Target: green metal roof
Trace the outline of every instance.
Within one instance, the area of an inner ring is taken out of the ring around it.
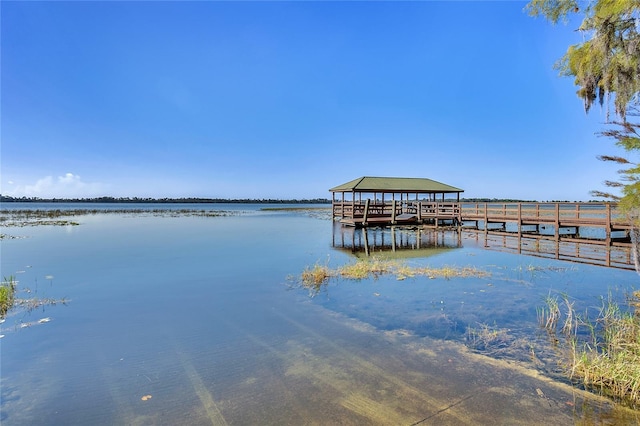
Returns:
[[[367,177],[365,176],[340,185],[330,189],[329,192],[375,192],[420,193],[455,193],[464,192],[464,190],[426,178],[410,178],[388,177]]]

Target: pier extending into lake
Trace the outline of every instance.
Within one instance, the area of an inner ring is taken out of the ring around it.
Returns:
[[[472,227],[479,230],[504,232],[535,237],[551,237],[558,239],[585,240],[585,242],[607,245],[613,245],[617,243],[628,243],[630,239],[631,224],[626,216],[622,214],[615,203],[580,203],[556,202],[554,203],[465,203],[460,207],[464,227]]]
[[[503,203],[468,203],[452,201],[429,201],[399,200],[383,201],[366,199],[362,201],[334,201],[332,209],[334,219],[345,225],[358,227],[400,225],[418,225],[438,227],[443,226],[470,229],[492,233],[515,235],[521,237],[572,241],[609,246],[621,245],[627,247],[630,243],[631,224],[627,217],[620,212],[616,203],[578,202],[574,203],[564,202],[539,203],[525,202]]]

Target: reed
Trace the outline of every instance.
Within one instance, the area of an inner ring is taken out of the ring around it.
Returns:
[[[7,278],[6,276],[0,285],[0,318],[4,318],[9,310],[13,307],[15,299],[16,281],[12,275]]]
[[[554,333],[558,327],[564,335],[567,349],[565,362],[570,379],[581,384],[587,389],[599,392],[634,408],[640,408],[640,314],[637,310],[640,305],[640,292],[634,292],[629,302],[630,310],[622,309],[613,299],[610,293],[607,298],[601,297],[601,305],[595,318],[590,318],[586,313],[583,317],[576,313],[573,304],[564,295],[564,314],[560,313],[558,299],[550,296],[546,300],[546,306],[538,311],[544,313],[540,321],[548,331]]]
[[[538,320],[541,326],[542,326],[548,331],[553,333],[556,331],[556,327],[560,318],[560,310],[559,303],[557,297],[553,296],[550,294],[544,298],[545,306],[538,308]]]

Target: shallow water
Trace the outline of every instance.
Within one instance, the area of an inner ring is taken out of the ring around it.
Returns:
[[[598,297],[611,291],[620,301],[639,281],[635,272],[487,250],[471,238],[452,232],[420,233],[399,230],[393,246],[409,265],[472,266],[490,272],[490,277],[449,279],[419,277],[399,280],[393,275],[358,281],[332,280],[315,295],[294,280],[305,268],[320,262],[335,267],[355,260],[355,248],[343,249],[342,240],[361,238],[310,211],[260,211],[261,206],[242,206],[234,216],[204,217],[108,213],[73,217],[81,225],[3,228],[3,233],[22,238],[2,240],[1,275],[16,275],[21,297],[66,298],[67,304],[46,305],[32,311],[14,310],[1,325],[2,424],[239,424],[565,424],[636,420],[635,414],[568,385],[558,374],[526,358],[533,345],[540,359],[546,352],[536,318],[536,308],[549,293],[566,292],[579,307],[598,306]],[[478,354],[467,348],[469,329],[484,324],[507,330],[509,342],[522,342],[522,349]],[[371,255],[381,254],[391,237],[390,230],[370,230]],[[187,206],[227,210],[227,206]]]

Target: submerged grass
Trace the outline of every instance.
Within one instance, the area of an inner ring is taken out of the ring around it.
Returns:
[[[565,349],[562,353],[569,377],[575,382],[580,383],[587,389],[599,392],[634,408],[640,408],[640,313],[637,309],[640,305],[640,291],[636,291],[630,296],[629,305],[635,309],[627,310],[621,309],[611,296],[601,298],[601,306],[595,318],[589,318],[588,314],[578,315],[568,297],[563,296],[563,313],[557,298],[549,297],[546,301],[546,307],[539,310],[540,323],[557,342],[557,334],[564,336]]]
[[[466,337],[468,345],[477,350],[486,351],[502,347],[507,345],[510,339],[507,329],[503,329],[483,323],[479,323],[477,327],[467,327]]]
[[[438,278],[450,279],[456,277],[485,277],[491,275],[487,272],[470,266],[465,267],[445,266],[440,268],[420,267],[413,267],[401,261],[373,257],[369,259],[364,259],[332,269],[327,265],[316,264],[312,267],[305,268],[299,279],[303,286],[316,293],[332,278],[338,278],[352,280],[361,280],[369,278],[377,278],[384,275],[395,275],[396,279],[402,280],[419,276],[425,276],[431,279]]]

